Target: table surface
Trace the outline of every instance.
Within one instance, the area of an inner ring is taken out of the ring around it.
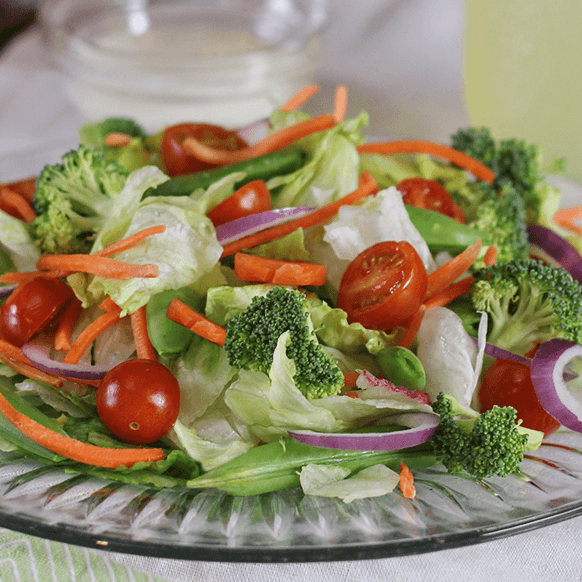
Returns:
[[[346,84],[351,92],[347,115],[355,115],[362,109],[369,111],[375,134],[397,138],[420,137],[443,141],[468,121],[463,106],[461,64],[463,0],[366,0],[351,11],[343,0],[331,0],[333,18],[322,42],[324,62],[318,81],[322,89],[311,106],[316,110],[331,99],[336,84]],[[370,561],[309,564],[229,564],[179,561],[115,554],[49,542],[0,529],[0,578],[4,562],[19,570],[21,580],[106,580],[215,581],[219,580],[262,581],[341,581],[365,579],[369,582],[391,580],[457,580],[468,575],[470,580],[529,580],[582,581],[582,521],[581,517],[527,533],[479,545],[427,554]],[[0,159],[16,152],[39,148],[50,142],[74,145],[82,118],[67,102],[54,75],[44,64],[37,31],[33,28],[8,44],[0,53]],[[50,569],[53,578],[43,577],[41,564]],[[22,176],[0,176],[4,181]]]

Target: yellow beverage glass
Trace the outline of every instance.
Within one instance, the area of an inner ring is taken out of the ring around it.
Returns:
[[[471,125],[489,127],[496,138],[521,138],[530,143],[543,145],[548,159],[555,157],[566,159],[566,174],[582,183],[582,0],[466,0],[464,63],[465,98]]]

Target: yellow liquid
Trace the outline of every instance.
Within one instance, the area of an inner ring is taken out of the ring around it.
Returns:
[[[466,102],[471,123],[477,126],[488,126],[496,138],[521,138],[530,143],[544,145],[547,158],[560,157],[566,159],[566,173],[582,183],[582,0],[466,0],[464,75]]]

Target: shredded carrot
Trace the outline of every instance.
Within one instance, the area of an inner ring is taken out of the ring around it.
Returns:
[[[7,187],[2,187],[0,190],[0,205],[6,206],[11,209],[25,222],[30,223],[37,217],[29,201],[23,196]]]
[[[406,464],[402,463],[400,465],[400,481],[399,485],[402,493],[405,498],[410,499],[414,499],[416,495],[416,489],[414,485],[414,478],[412,473]]]
[[[84,385],[88,385],[97,388],[101,385],[101,380],[93,380],[87,379],[75,378],[64,376],[59,376],[64,380],[69,381],[75,383]]]
[[[280,110],[285,111],[292,111],[298,108],[302,105],[314,95],[319,89],[318,85],[308,85],[301,89],[287,101],[284,105],[280,107]]]
[[[419,140],[405,140],[399,141],[361,144],[357,149],[359,153],[375,153],[387,155],[392,155],[408,153],[424,153],[433,156],[443,158],[463,169],[469,171],[478,179],[491,183],[495,180],[495,175],[490,169],[477,160],[460,151],[447,146],[431,142]]]
[[[152,462],[164,459],[163,451],[158,448],[116,448],[102,447],[85,443],[54,431],[38,423],[27,416],[19,412],[0,394],[0,411],[7,420],[11,423],[24,435],[40,445],[53,452],[82,463],[107,468],[116,468],[122,466],[131,466],[138,462]]]
[[[68,364],[77,364],[85,352],[91,345],[96,338],[107,329],[117,322],[120,318],[119,311],[108,311],[100,316],[85,328],[74,342],[65,357],[64,362]]]
[[[131,326],[134,340],[137,352],[137,357],[140,358],[157,361],[156,353],[150,340],[147,328],[146,311],[146,307],[142,306],[130,315]]]
[[[450,285],[462,275],[474,262],[478,258],[482,243],[480,238],[472,245],[466,248],[463,252],[447,262],[428,275],[428,288],[425,297],[425,301],[443,290]]]
[[[33,363],[25,356],[20,347],[14,345],[6,340],[0,339],[0,356],[3,356],[7,359],[13,360],[30,365]]]
[[[582,227],[575,223],[575,221],[582,219],[582,206],[571,207],[559,209],[553,216],[553,221],[558,225],[578,235],[582,235]]]
[[[36,177],[30,177],[30,178],[14,181],[10,183],[1,185],[6,187],[12,191],[17,193],[24,197],[28,202],[32,202],[36,191]]]
[[[333,127],[336,123],[332,115],[325,114],[301,121],[291,126],[285,127],[269,135],[257,143],[242,149],[231,151],[209,147],[192,137],[187,137],[182,144],[185,151],[190,155],[204,162],[219,166],[245,161],[252,159],[265,154],[283,149],[300,139],[307,136]]]
[[[338,211],[340,207],[353,204],[362,198],[378,191],[377,182],[366,173],[362,184],[356,190],[340,199],[320,208],[312,213],[292,221],[263,230],[228,244],[224,245],[223,250],[222,257],[230,256],[244,249],[252,248],[261,244],[281,238],[291,233],[300,228],[305,229],[316,225],[327,220],[335,215]]]
[[[354,372],[345,372],[343,373],[344,379],[344,386],[347,387],[354,387],[358,384],[356,384],[357,380],[360,375],[360,373],[356,371],[352,371]]]
[[[127,134],[122,133],[118,132],[112,132],[106,136],[105,141],[105,145],[119,148],[128,146],[132,141],[133,137]]]
[[[423,320],[427,308],[423,303],[419,308],[413,316],[409,319],[408,326],[406,331],[398,343],[399,346],[409,348],[417,335]]]
[[[581,227],[573,222],[565,220],[559,219],[554,218],[554,222],[559,226],[563,228],[572,232],[577,235],[582,236],[582,227]]]
[[[61,378],[44,372],[24,362],[8,358],[1,354],[0,355],[0,359],[17,372],[31,379],[44,382],[54,387],[62,387],[63,383]]]
[[[56,350],[69,350],[71,347],[71,338],[74,327],[83,309],[81,301],[75,297],[66,309],[59,322],[55,333],[54,346]]]
[[[116,311],[120,312],[121,310],[119,306],[112,300],[110,296],[107,296],[98,306],[101,310],[109,312],[110,311]]]
[[[347,396],[354,399],[359,398],[359,391],[350,391],[344,394]]]
[[[186,327],[196,334],[217,344],[223,346],[226,335],[226,330],[194,310],[178,299],[173,299],[168,307],[167,314],[168,318]]]
[[[106,278],[117,279],[142,278],[150,278],[158,276],[158,269],[156,265],[150,264],[134,264],[121,262],[111,258],[92,255],[73,254],[67,255],[54,254],[52,255],[45,255],[40,258],[37,263],[37,268],[41,270],[65,270],[73,272],[82,272],[101,276]]]
[[[348,100],[347,86],[341,85],[336,88],[333,116],[336,123],[340,123],[344,118],[346,114],[347,108],[347,98]]]
[[[443,307],[465,294],[471,291],[474,277],[467,277],[463,279],[447,287],[447,288],[432,296],[423,304],[428,310],[436,307]]]
[[[92,256],[101,256],[106,257],[116,253],[121,252],[133,247],[146,238],[153,235],[163,233],[167,230],[165,225],[156,225],[158,226],[149,227],[139,231],[104,248],[93,253]]]
[[[497,247],[490,245],[484,255],[484,262],[485,266],[490,266],[494,265],[497,261],[497,257],[498,251]]]

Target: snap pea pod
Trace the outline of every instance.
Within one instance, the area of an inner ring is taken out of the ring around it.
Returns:
[[[429,249],[433,252],[447,251],[456,255],[463,251],[469,246],[474,244],[480,238],[484,247],[490,244],[487,235],[438,212],[407,205],[406,209],[412,222],[428,245]]]
[[[216,488],[229,494],[242,496],[255,495],[300,486],[299,473],[302,467],[308,464],[340,465],[354,472],[378,464],[383,464],[397,471],[402,461],[411,469],[423,468],[438,464],[429,444],[398,451],[351,451],[309,446],[292,439],[283,439],[279,441],[259,446],[195,479],[188,481],[188,486],[194,488]]]
[[[267,180],[273,177],[288,174],[299,169],[304,165],[307,156],[306,152],[295,147],[285,149],[270,153],[250,160],[182,176],[177,176],[147,191],[143,196],[178,196],[189,195],[198,188],[206,189],[214,182],[232,173],[239,172],[245,172],[245,178],[235,184],[236,189],[249,182],[260,179]]]
[[[377,355],[377,361],[383,377],[398,386],[404,386],[410,390],[418,390],[423,391],[426,384],[426,374],[422,364],[418,357],[410,350],[401,346],[390,346],[379,351]]]

